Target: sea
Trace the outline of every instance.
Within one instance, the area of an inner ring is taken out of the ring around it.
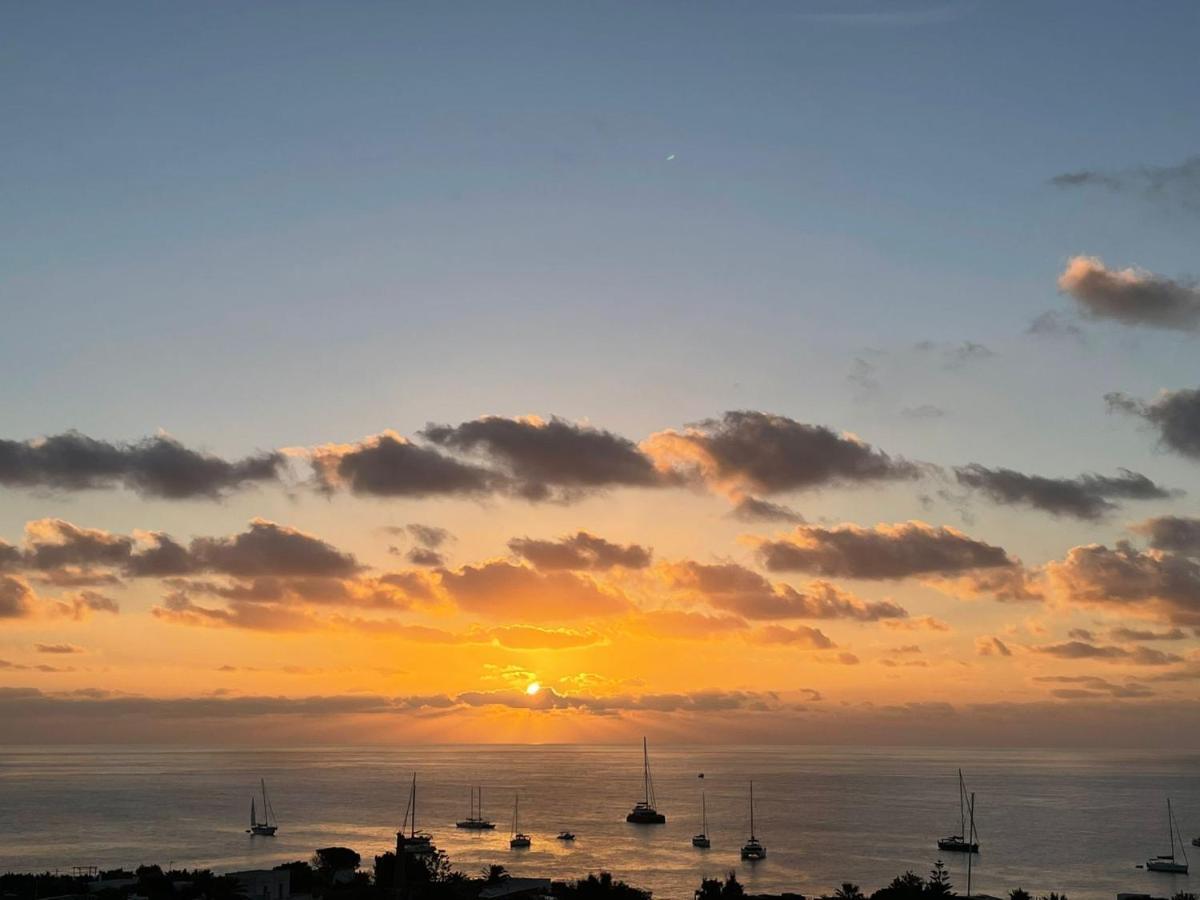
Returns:
[[[392,848],[406,809],[413,772],[417,777],[416,827],[429,832],[455,868],[470,875],[498,863],[514,874],[569,879],[604,870],[661,898],[690,900],[701,881],[733,871],[750,892],[796,892],[819,897],[849,880],[869,893],[908,869],[925,876],[937,858],[944,860],[959,894],[967,890],[967,856],[937,851],[936,839],[959,831],[958,768],[975,797],[980,852],[971,859],[971,893],[1005,897],[1013,887],[1088,900],[1127,891],[1169,897],[1180,891],[1200,892],[1200,870],[1188,875],[1155,874],[1138,867],[1147,857],[1169,852],[1166,801],[1171,798],[1187,849],[1200,867],[1200,849],[1189,844],[1200,832],[1200,752],[936,749],[770,746],[652,746],[649,753],[658,808],[668,817],[665,826],[636,826],[624,817],[643,792],[641,746],[521,745],[235,749],[224,750],[109,747],[0,747],[0,871],[69,870],[76,866],[133,867],[143,863],[235,871],[309,858],[317,847],[348,846],[359,852],[368,871],[375,855]],[[275,838],[251,837],[245,831],[260,779],[264,779],[280,827]],[[482,787],[483,814],[498,824],[490,833],[456,829],[453,822],[468,815],[471,787]],[[765,861],[743,862],[738,851],[750,832],[749,782],[754,781],[756,834],[769,850]],[[528,851],[508,848],[514,799],[520,795],[520,828],[534,838]],[[700,829],[701,792],[706,796],[711,849],[693,849],[690,838]],[[578,835],[570,844],[555,839],[564,828]]]

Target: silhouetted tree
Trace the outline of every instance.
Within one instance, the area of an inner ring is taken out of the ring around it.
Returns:
[[[919,900],[925,896],[925,883],[923,879],[911,871],[907,871],[902,875],[897,877],[887,886],[871,894],[871,900]]]
[[[506,869],[503,865],[493,864],[484,868],[482,872],[482,876],[485,882],[489,884],[493,884],[502,881],[508,877],[508,873]]]
[[[650,893],[614,879],[610,872],[600,872],[599,875],[593,873],[584,878],[573,882],[557,883],[554,887],[554,895],[561,900],[650,900]]]
[[[834,893],[835,900],[865,900],[864,895],[858,885],[847,882],[841,885]]]
[[[1180,891],[1172,896],[1172,900],[1197,900],[1196,893]]]
[[[948,897],[953,895],[953,890],[948,872],[942,860],[937,860],[931,870],[925,890],[927,896],[936,897]]]
[[[347,847],[329,847],[318,849],[314,852],[311,862],[313,868],[328,876],[334,872],[348,869],[356,871],[362,859],[358,853]]]
[[[1021,888],[1015,888],[1009,892],[1009,900],[1032,900],[1031,896],[1028,892]]]
[[[1051,893],[1042,897],[1041,900],[1068,900],[1067,895],[1063,894],[1059,894],[1055,892],[1051,892]]]

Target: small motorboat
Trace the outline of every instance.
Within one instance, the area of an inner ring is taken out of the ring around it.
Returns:
[[[754,813],[753,782],[750,782],[750,836],[741,849],[741,859],[749,861],[758,861],[766,858],[767,854],[766,847],[755,837]]]
[[[514,811],[510,842],[510,848],[515,849],[522,849],[531,847],[531,837],[519,830],[519,794],[514,799]]]
[[[575,841],[576,835],[569,831],[562,831],[557,835],[557,839],[561,841]]]

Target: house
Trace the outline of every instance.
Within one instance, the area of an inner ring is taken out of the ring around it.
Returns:
[[[550,896],[551,890],[551,880],[544,878],[528,878],[509,876],[497,882],[485,885],[478,895],[480,900],[512,900],[512,898],[537,898]]]
[[[271,869],[269,870],[251,870],[227,873],[230,877],[235,878],[245,891],[246,900],[288,900],[291,896],[291,872],[286,869]]]

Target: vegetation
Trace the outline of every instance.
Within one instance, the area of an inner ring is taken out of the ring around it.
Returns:
[[[695,893],[696,900],[736,900],[745,896],[744,888],[737,880],[735,872],[730,870],[723,884],[719,879],[707,879],[703,880],[700,887]]]

